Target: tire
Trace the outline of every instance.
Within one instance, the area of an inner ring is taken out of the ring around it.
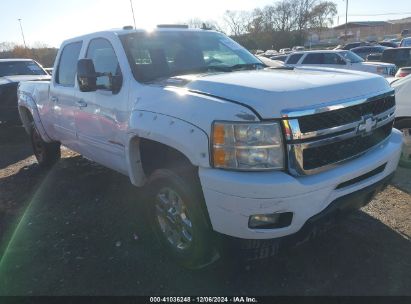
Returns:
[[[190,269],[198,269],[207,266],[216,260],[219,256],[213,243],[213,234],[203,207],[204,201],[202,193],[197,178],[183,178],[181,174],[177,174],[173,171],[168,169],[161,169],[155,171],[150,178],[148,187],[146,208],[149,222],[155,234],[167,253],[172,257],[181,265]]]
[[[400,160],[400,166],[406,168],[411,168],[411,119],[403,119],[398,121],[397,121],[394,126],[398,130],[402,131],[404,138],[404,144],[402,154]]]
[[[40,134],[35,126],[34,122],[32,122],[30,132],[30,136],[33,152],[36,158],[39,165],[44,168],[48,168],[55,164],[59,160],[61,156],[60,143],[55,142],[51,143],[44,142]]]

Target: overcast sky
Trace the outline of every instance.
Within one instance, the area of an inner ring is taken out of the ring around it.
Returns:
[[[129,0],[1,0],[0,21],[0,42],[6,41],[23,43],[17,18],[21,18],[27,43],[31,46],[38,41],[52,46],[58,47],[62,40],[87,33],[106,29],[123,27],[121,26],[133,24]],[[220,21],[226,10],[251,10],[256,7],[260,7],[277,2],[273,0],[162,0],[133,0],[135,11],[137,27],[144,28],[151,28],[160,23],[173,23],[186,21],[195,18]],[[349,21],[380,20],[396,19],[411,16],[411,0],[350,0]],[[338,4],[340,25],[345,22],[345,0],[334,0]]]

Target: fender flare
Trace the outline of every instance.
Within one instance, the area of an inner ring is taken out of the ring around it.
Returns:
[[[28,134],[30,131],[30,126],[28,120],[26,116],[22,111],[23,108],[27,109],[30,112],[36,127],[40,134],[42,138],[45,142],[51,142],[53,141],[48,135],[41,121],[40,115],[36,104],[33,97],[29,94],[24,92],[20,92],[18,98],[18,109],[21,120],[26,131]]]
[[[209,137],[205,131],[186,121],[174,117],[147,111],[133,111],[130,120],[130,129],[127,135],[127,144],[125,149],[127,165],[129,169],[129,175],[132,183],[137,186],[143,186],[147,179],[143,170],[140,154],[139,144],[141,139],[151,140],[168,146],[182,153],[194,166],[203,167],[210,167],[209,148]]]

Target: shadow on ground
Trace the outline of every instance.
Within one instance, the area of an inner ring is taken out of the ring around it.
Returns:
[[[141,199],[142,193],[131,186],[128,179],[77,156],[61,160],[50,172],[41,171],[35,163],[12,176],[4,178],[1,182],[17,187],[31,179],[38,181],[33,191],[26,196],[28,208],[14,233],[9,236],[10,242],[0,262],[0,295],[200,295],[407,295],[411,295],[411,243],[395,231],[363,212],[355,212],[330,232],[311,242],[283,253],[279,257],[250,264],[232,260],[223,260],[203,271],[188,271],[180,268],[163,256],[142,216]]]
[[[28,136],[25,131],[21,126],[12,126],[0,124],[0,170],[9,166],[32,155],[32,150],[29,141]]]

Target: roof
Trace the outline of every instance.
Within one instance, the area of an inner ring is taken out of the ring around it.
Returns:
[[[91,37],[95,37],[97,33],[98,34],[113,34],[121,36],[122,35],[133,33],[143,33],[166,32],[203,32],[205,31],[210,32],[214,32],[216,31],[205,29],[192,28],[170,27],[164,27],[160,28],[156,28],[152,30],[142,29],[112,29],[96,32],[90,33],[83,35],[67,39],[63,42],[68,42],[86,38]]]
[[[408,17],[406,18],[394,20],[393,20],[388,21],[395,24],[407,23],[411,23],[411,17]]]
[[[370,27],[383,26],[391,24],[391,22],[381,21],[359,21],[357,22],[349,22],[347,23],[347,27]],[[334,29],[344,29],[346,25],[345,23],[338,26],[334,27]]]
[[[298,54],[315,53],[337,53],[346,52],[349,50],[312,50],[310,51],[299,51],[291,53],[290,55]]]
[[[0,62],[4,62],[17,61],[34,61],[33,59],[29,59],[17,58],[8,58],[6,59],[0,59]]]

